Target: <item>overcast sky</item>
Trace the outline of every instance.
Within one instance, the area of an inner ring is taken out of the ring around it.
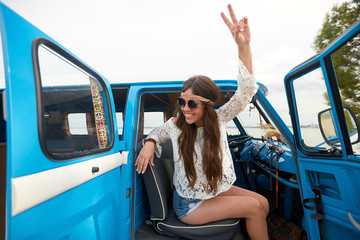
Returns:
[[[325,14],[330,11],[334,4],[344,2],[344,0],[239,0],[235,1],[213,0],[61,0],[55,1],[45,0],[5,0],[4,3],[53,38],[104,76],[111,82],[166,80],[184,80],[195,74],[203,74],[215,79],[236,79],[236,47],[228,30],[220,16],[222,10],[228,15],[227,4],[231,2],[238,17],[248,16],[252,35],[251,43],[253,51],[255,70],[257,81],[266,85],[269,89],[269,99],[281,115],[288,115],[288,107],[284,104],[285,100],[283,79],[286,73],[297,65],[315,54],[312,45],[314,39],[322,24]]]

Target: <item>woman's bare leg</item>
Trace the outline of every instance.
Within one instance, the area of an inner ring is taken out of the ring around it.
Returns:
[[[249,235],[252,240],[268,240],[266,217],[268,205],[264,207],[262,201],[264,200],[258,200],[258,196],[250,196],[246,194],[241,196],[237,195],[233,196],[227,194],[234,193],[246,193],[246,192],[233,188],[228,191],[216,197],[205,201],[195,210],[180,220],[185,223],[198,225],[229,218],[246,218],[246,227]]]
[[[263,196],[262,195],[252,191],[235,186],[232,186],[229,190],[218,195],[221,196],[247,196],[256,198],[261,204],[264,210],[265,216],[267,216],[269,212],[269,204],[267,199]]]

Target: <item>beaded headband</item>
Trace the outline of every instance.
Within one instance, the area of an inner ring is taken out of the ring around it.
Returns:
[[[210,105],[214,105],[214,102],[208,99],[201,96],[189,93],[186,93],[182,92],[181,95],[183,97],[187,97],[187,98],[199,100],[199,101],[209,103]]]

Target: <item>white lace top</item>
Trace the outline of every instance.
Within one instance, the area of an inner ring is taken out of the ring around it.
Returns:
[[[148,139],[154,139],[156,142],[155,153],[159,158],[161,154],[161,147],[159,144],[164,142],[170,138],[172,142],[173,149],[174,171],[173,183],[178,193],[181,197],[188,198],[200,199],[204,200],[209,199],[229,189],[235,181],[236,179],[231,153],[228,144],[226,132],[226,123],[231,120],[248,105],[258,88],[253,74],[251,76],[240,59],[239,61],[238,86],[237,91],[228,102],[216,110],[220,124],[221,139],[220,143],[223,154],[223,175],[222,179],[218,184],[218,189],[217,193],[211,192],[210,195],[207,191],[207,179],[202,167],[202,149],[204,140],[203,137],[204,132],[202,127],[197,128],[197,135],[195,143],[195,148],[194,163],[197,178],[193,188],[188,187],[189,183],[185,173],[184,165],[179,155],[178,148],[178,137],[180,134],[180,130],[173,122],[172,118],[167,121],[164,125],[151,131],[147,138]]]

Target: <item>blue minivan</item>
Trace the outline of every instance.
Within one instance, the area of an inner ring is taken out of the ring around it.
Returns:
[[[172,176],[173,172],[171,146],[164,145],[163,155],[142,175],[137,174],[134,164],[143,140],[150,131],[174,115],[177,99],[184,81],[111,83],[99,73],[58,43],[0,2],[0,23],[4,73],[0,78],[0,232],[3,239],[13,240],[24,239],[99,239],[104,240],[111,239],[247,239],[242,219],[229,219],[200,226],[184,225],[174,217],[171,205]],[[360,239],[360,151],[359,114],[347,105],[348,100],[344,100],[339,86],[344,79],[337,71],[350,71],[360,85],[360,66],[359,53],[360,37],[359,21],[320,53],[292,69],[284,78],[284,82],[292,125],[285,123],[266,98],[268,90],[262,83],[248,107],[228,124],[228,136],[237,176],[236,185],[261,193],[269,200],[271,210],[268,217],[270,239]],[[237,87],[236,80],[215,80],[220,89],[219,98],[214,107],[224,104],[234,93]],[[339,64],[334,59],[345,54],[351,54],[354,67]],[[360,94],[354,90],[355,100]]]

